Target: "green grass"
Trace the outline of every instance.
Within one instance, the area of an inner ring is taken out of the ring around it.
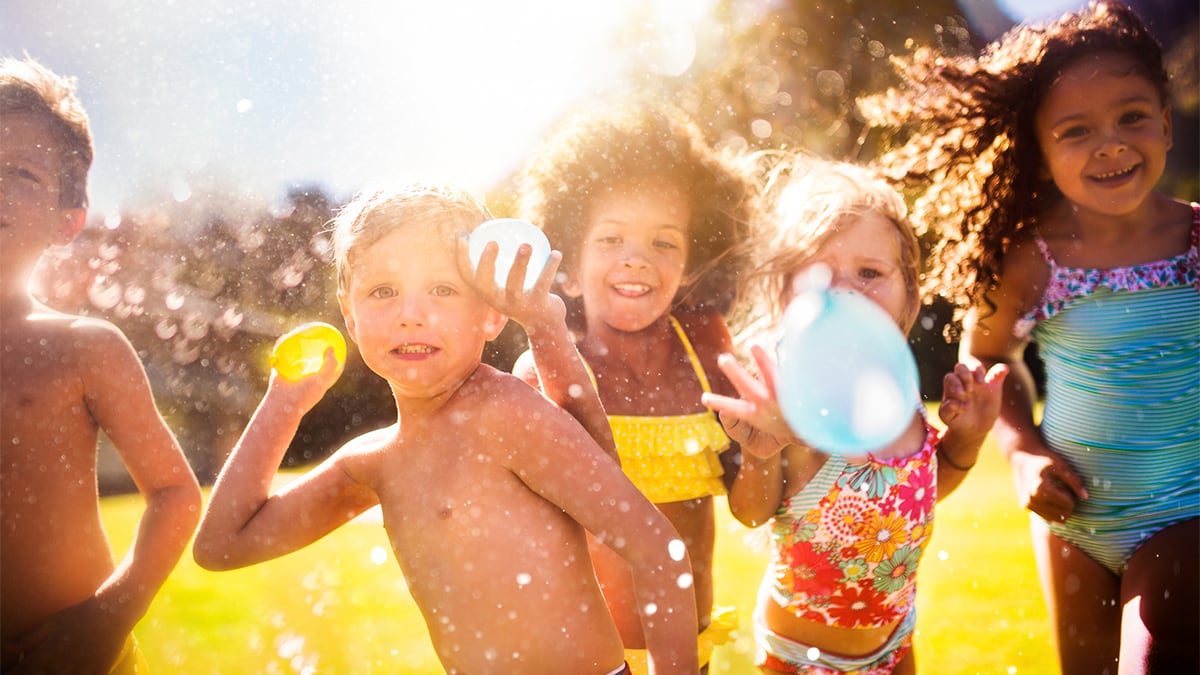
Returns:
[[[151,668],[158,673],[441,673],[422,620],[411,599],[380,524],[355,521],[301,552],[246,569],[216,574],[200,569],[187,552],[135,632]],[[921,566],[916,645],[920,673],[1056,673],[1048,623],[1029,543],[1027,517],[1016,505],[1007,468],[995,448],[986,448],[977,468],[957,492],[939,506],[935,532]],[[722,502],[718,504],[719,528],[715,583],[717,604],[738,606],[741,629],[734,642],[716,649],[710,673],[755,673],[750,619],[757,587],[765,566],[766,551],[746,541],[749,531],[733,520]],[[142,505],[139,496],[105,497],[102,510],[116,551],[126,549]]]

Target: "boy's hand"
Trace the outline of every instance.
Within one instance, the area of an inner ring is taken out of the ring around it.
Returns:
[[[949,431],[968,439],[978,439],[980,443],[993,426],[999,414],[1002,400],[1003,384],[1009,370],[1007,365],[997,364],[987,371],[980,365],[970,366],[964,363],[958,363],[952,372],[945,375],[943,383],[944,389],[938,415]]]
[[[99,600],[93,597],[51,616],[13,642],[4,644],[4,672],[8,675],[23,675],[27,673],[73,673],[106,675],[119,656],[129,633],[112,614],[99,606]]]
[[[565,322],[566,308],[561,298],[549,292],[562,257],[559,251],[552,251],[550,257],[534,285],[528,291],[524,287],[524,281],[533,249],[527,244],[519,245],[504,288],[495,283],[495,265],[500,247],[494,242],[489,242],[482,251],[477,268],[472,265],[468,251],[467,237],[461,235],[457,240],[456,260],[462,277],[471,285],[481,298],[499,312],[519,323],[529,335],[547,326],[556,326]]]
[[[795,436],[785,421],[775,396],[776,367],[773,361],[762,346],[756,344],[751,347],[751,353],[761,375],[761,379],[751,374],[730,354],[721,354],[718,365],[742,398],[733,398],[711,393],[702,394],[702,403],[720,414],[720,418],[732,440],[738,443],[742,451],[758,457],[769,457],[777,454],[786,446],[796,442]]]
[[[302,377],[297,380],[290,380],[280,375],[278,371],[272,368],[268,386],[267,395],[302,415],[312,409],[341,375],[344,365],[337,359],[333,347],[328,347],[325,353],[325,360],[321,369],[316,373]]]

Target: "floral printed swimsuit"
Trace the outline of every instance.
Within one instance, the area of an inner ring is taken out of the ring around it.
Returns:
[[[852,464],[838,456],[831,456],[810,483],[783,504],[772,520],[771,538],[774,545],[772,594],[776,602],[798,617],[829,625],[852,628],[874,628],[893,624],[907,616],[915,600],[917,566],[932,531],[934,506],[937,498],[935,445],[939,437],[937,430],[927,424],[926,440],[920,451],[907,457],[887,461],[869,456],[865,462]]]

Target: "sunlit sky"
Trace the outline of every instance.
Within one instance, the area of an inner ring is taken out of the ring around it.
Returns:
[[[28,53],[59,72],[77,77],[79,92],[92,121],[97,156],[90,180],[93,213],[102,215],[145,199],[182,198],[209,190],[277,198],[293,183],[320,183],[340,195],[388,178],[414,176],[452,180],[476,190],[485,190],[521,163],[546,126],[571,105],[621,88],[621,76],[634,58],[650,58],[665,72],[680,70],[691,60],[693,30],[700,33],[715,0],[494,1],[248,0],[5,0],[0,3],[0,56]],[[620,38],[633,7],[650,6],[640,17],[654,25],[655,44],[640,44],[636,57]],[[1016,13],[1081,4],[1070,0],[998,0]]]

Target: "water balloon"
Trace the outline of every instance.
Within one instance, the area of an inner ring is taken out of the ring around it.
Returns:
[[[292,382],[319,372],[324,363],[324,357],[327,349],[331,347],[339,364],[344,364],[346,355],[346,343],[340,331],[332,325],[321,322],[313,322],[303,324],[282,336],[276,343],[271,353],[270,364],[279,374]]]
[[[778,349],[777,398],[787,424],[798,437],[816,449],[830,453],[858,455],[881,449],[898,438],[911,422],[920,400],[917,367],[906,339],[891,316],[872,301],[858,293],[829,288],[829,276],[817,274],[806,280],[785,312]]]
[[[484,247],[491,240],[498,244],[496,263],[495,282],[502,288],[506,286],[508,275],[514,262],[518,247],[524,243],[529,244],[532,249],[523,284],[525,290],[531,289],[550,257],[551,250],[549,242],[542,231],[534,225],[524,220],[512,218],[502,218],[488,221],[476,227],[471,233],[468,239],[468,252],[472,263],[477,269]]]

